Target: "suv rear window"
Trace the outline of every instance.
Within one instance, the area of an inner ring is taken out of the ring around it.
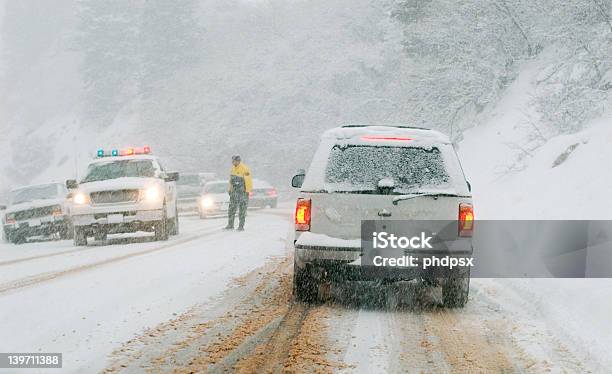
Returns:
[[[380,180],[393,180],[394,192],[401,193],[416,192],[424,188],[432,188],[447,187],[449,180],[449,176],[445,168],[441,152],[436,148],[428,149],[412,147],[365,146],[355,145],[343,146],[335,145],[331,150],[325,173],[325,184],[332,184],[335,191],[351,191],[376,192]]]

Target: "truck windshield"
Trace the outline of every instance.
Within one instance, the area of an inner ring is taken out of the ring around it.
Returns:
[[[152,161],[148,160],[122,160],[105,163],[97,163],[89,166],[86,176],[82,181],[83,183],[127,177],[155,177],[155,168]]]
[[[329,190],[338,191],[347,191],[376,192],[381,181],[388,186],[392,186],[394,193],[407,193],[414,192],[424,189],[437,189],[448,187],[450,177],[445,168],[441,152],[436,148],[427,149],[414,147],[366,146],[336,146],[332,148],[325,173],[325,181]]]
[[[38,200],[51,199],[59,197],[60,191],[57,184],[48,184],[50,185],[45,185],[29,187],[16,190],[11,193],[10,200],[11,204],[18,204]]]

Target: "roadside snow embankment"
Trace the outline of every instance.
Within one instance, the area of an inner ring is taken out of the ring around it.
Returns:
[[[505,95],[489,113],[482,126],[477,126],[465,132],[459,150],[465,171],[473,187],[476,217],[480,220],[523,219],[557,220],[570,219],[612,219],[609,194],[612,189],[612,176],[606,170],[612,159],[612,110],[605,111],[601,117],[590,122],[579,132],[551,137],[537,147],[532,147],[533,133],[540,124],[533,122],[533,111],[529,99],[536,88],[537,76],[546,62],[536,60],[526,65],[519,77],[507,91]],[[612,283],[610,279],[478,279],[473,283],[476,288],[491,288],[494,299],[517,318],[527,315],[534,316],[541,326],[526,326],[514,336],[523,345],[525,350],[541,357],[545,357],[545,351],[538,355],[538,330],[550,333],[565,350],[596,371],[612,366],[612,356],[609,352],[612,339],[609,333],[612,329]]]

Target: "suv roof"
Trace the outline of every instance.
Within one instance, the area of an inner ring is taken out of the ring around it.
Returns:
[[[428,143],[437,143],[450,144],[449,138],[442,133],[435,130],[425,128],[402,126],[404,125],[344,125],[344,126],[333,128],[326,131],[323,135],[324,138],[330,138],[349,142],[356,141],[360,143],[362,142],[360,138],[365,135],[396,136],[406,136],[414,140],[410,142],[415,144],[424,145]]]
[[[343,128],[349,128],[370,127],[374,126],[381,127],[388,127],[399,128],[414,129],[427,130],[431,130],[430,128],[400,124],[379,124],[375,125],[361,124],[347,124],[340,126]]]

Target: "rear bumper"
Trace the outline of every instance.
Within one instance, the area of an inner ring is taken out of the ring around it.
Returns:
[[[18,236],[27,237],[53,234],[63,230],[67,230],[70,226],[70,220],[67,216],[57,217],[50,216],[40,218],[40,223],[33,224],[35,220],[19,221],[14,224],[5,224],[3,228],[6,235],[9,236]]]
[[[362,248],[350,247],[328,247],[301,245],[295,245],[295,266],[303,268],[308,265],[322,268],[330,279],[338,281],[355,280],[408,280],[418,278],[429,278],[446,277],[449,273],[449,268],[432,266],[425,269],[417,267],[375,266],[362,264]],[[471,257],[473,252],[471,240],[461,240],[459,246],[454,246],[454,250],[426,250],[405,252],[405,256],[412,256],[422,261],[423,258],[435,256],[439,257],[460,258]]]

